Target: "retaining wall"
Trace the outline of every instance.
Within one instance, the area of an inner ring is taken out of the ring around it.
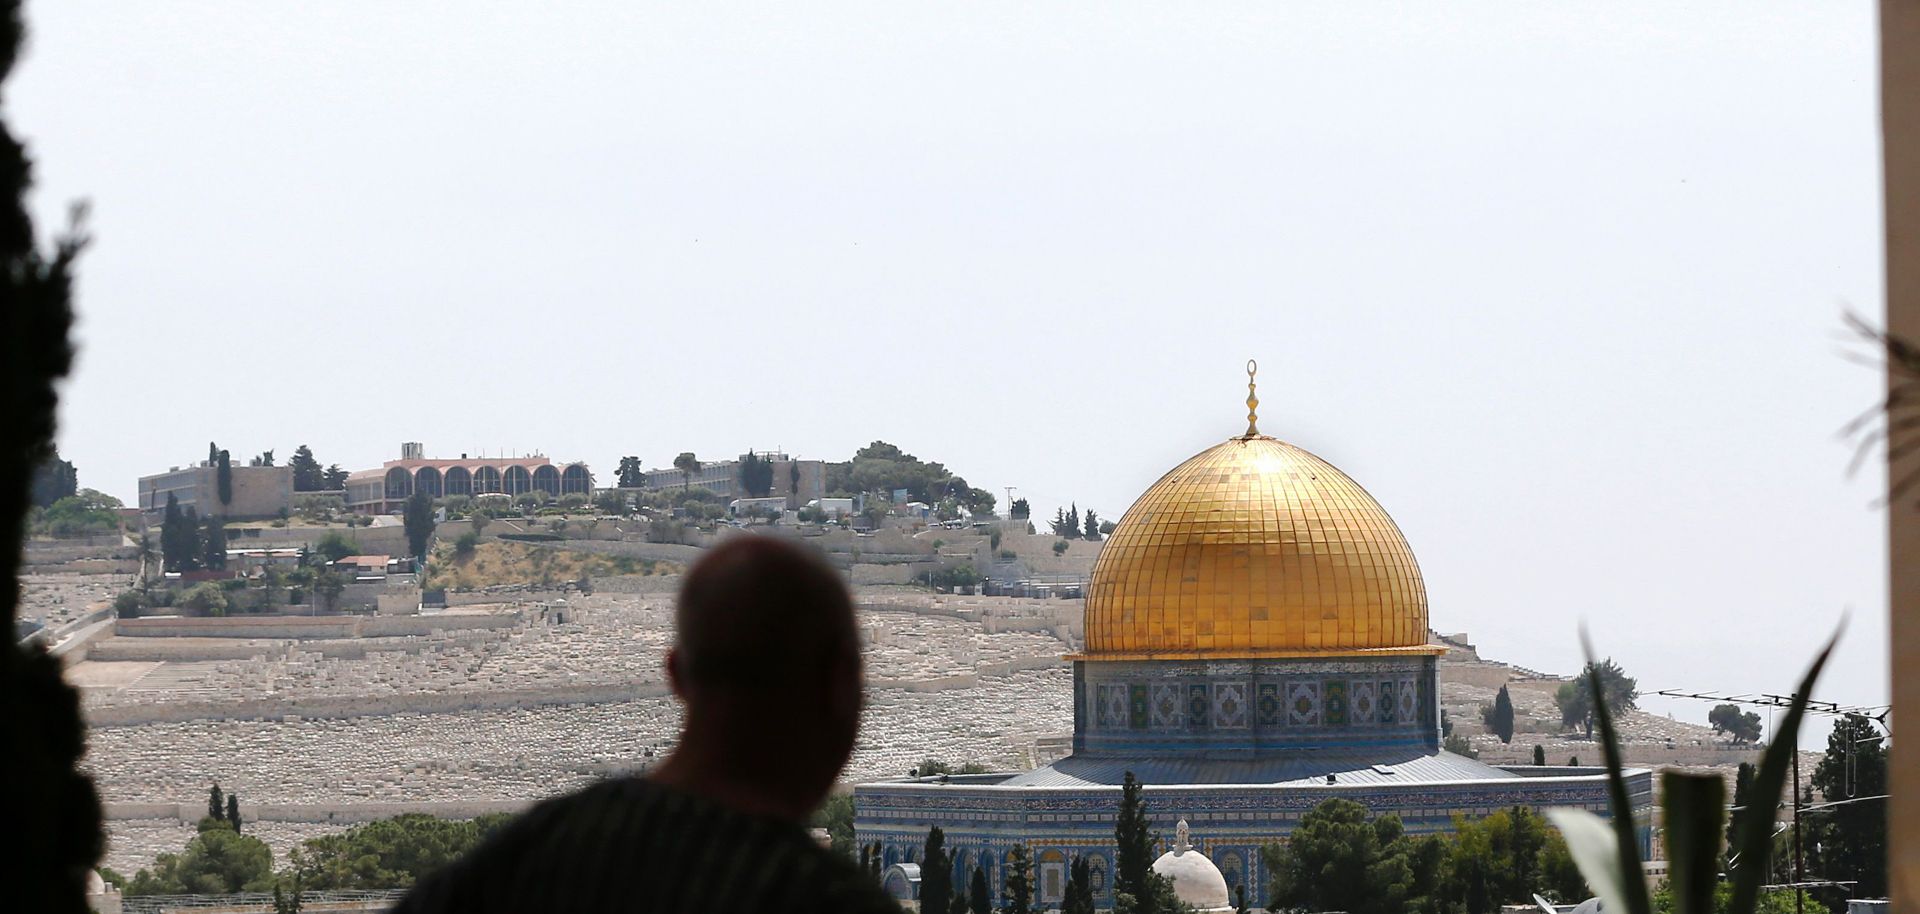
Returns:
[[[413,713],[441,714],[480,710],[525,709],[565,705],[622,702],[662,697],[670,693],[662,682],[635,682],[542,687],[506,692],[459,690],[367,696],[226,701],[198,700],[92,706],[84,709],[88,724],[95,727],[124,726],[209,719],[272,720],[333,719]]]

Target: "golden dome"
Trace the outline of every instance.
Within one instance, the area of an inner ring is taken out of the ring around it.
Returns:
[[[1093,567],[1085,613],[1086,659],[1256,658],[1427,649],[1427,600],[1419,568],[1402,532],[1379,504],[1348,476],[1310,452],[1255,432],[1250,423],[1249,434],[1209,448],[1175,467],[1147,490],[1121,518]]]

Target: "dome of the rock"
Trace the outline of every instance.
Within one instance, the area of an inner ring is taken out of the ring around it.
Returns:
[[[1251,435],[1227,440],[1181,463],[1149,488],[1123,516],[1103,548],[1091,576],[1085,613],[1087,658],[1256,658],[1367,651],[1423,646],[1427,643],[1428,604],[1418,565],[1397,524],[1361,486],[1332,465],[1305,450],[1270,437]]]

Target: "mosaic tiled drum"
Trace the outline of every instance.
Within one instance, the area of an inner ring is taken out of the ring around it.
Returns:
[[[1245,885],[1253,904],[1264,904],[1267,886],[1259,848],[1285,838],[1305,811],[1333,796],[1356,800],[1378,813],[1397,813],[1411,833],[1447,829],[1456,815],[1479,816],[1510,806],[1579,806],[1607,813],[1605,776],[1596,768],[1495,767],[1439,748],[1439,647],[1429,645],[1427,595],[1413,554],[1397,525],[1358,484],[1323,459],[1257,431],[1250,364],[1248,432],[1202,451],[1163,476],[1124,515],[1103,547],[1088,587],[1084,652],[1073,656],[1074,753],[1048,766],[1019,773],[861,784],[855,792],[857,841],[877,849],[884,865],[915,863],[929,827],[942,826],[961,886],[980,865],[1000,901],[1008,850],[1025,844],[1036,862],[1039,904],[1058,904],[1071,858],[1088,857],[1101,907],[1112,905],[1113,826],[1121,782],[1129,771],[1145,784],[1150,813],[1163,834],[1183,817],[1204,833],[1200,846],[1230,883]],[[1637,819],[1651,802],[1651,773],[1635,770],[1628,777]],[[917,881],[902,877],[888,882],[909,893]]]

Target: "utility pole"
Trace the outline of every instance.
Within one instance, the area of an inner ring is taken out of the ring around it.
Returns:
[[[1007,505],[1007,512],[1006,516],[1008,520],[1013,520],[1012,509],[1013,502],[1012,493],[1018,488],[1014,486],[1004,486],[1007,498],[1006,507]]]
[[[1793,760],[1793,816],[1792,825],[1793,829],[1796,905],[1796,914],[1804,914],[1804,863],[1800,825],[1801,802],[1800,753],[1796,745],[1792,754]]]

